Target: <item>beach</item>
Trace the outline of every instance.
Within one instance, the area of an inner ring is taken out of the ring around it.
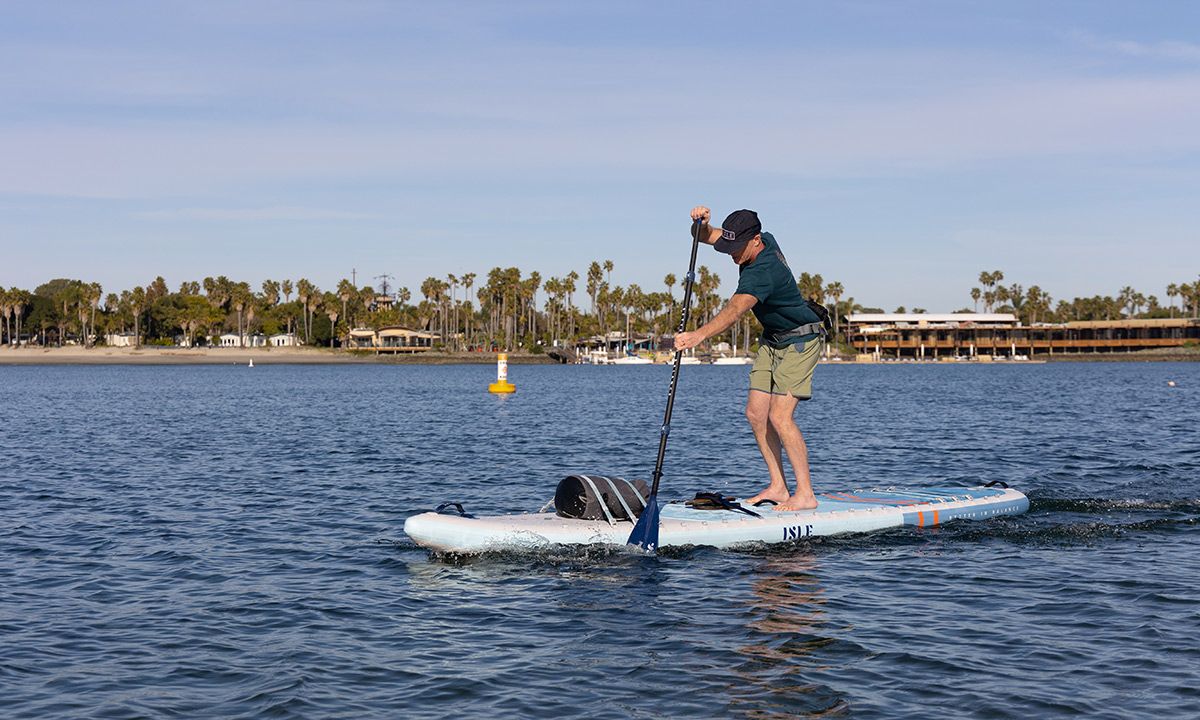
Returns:
[[[207,347],[189,348],[150,346],[131,348],[65,346],[61,347],[0,347],[0,365],[251,365],[336,365],[367,364],[494,364],[498,358],[495,352],[453,352],[431,351],[407,354],[374,354],[370,352],[311,347],[231,348]],[[1035,356],[1034,362],[1149,362],[1200,361],[1200,350],[1189,348],[1165,348],[1123,353],[1059,353]],[[555,364],[555,360],[544,353],[507,352],[507,362],[514,365]],[[846,357],[841,363],[854,363],[854,357]]]
[[[191,348],[144,346],[140,348],[93,347],[68,346],[64,347],[0,347],[0,365],[250,365],[272,365],[427,364],[443,364],[464,363],[495,364],[496,353],[472,352],[446,352],[434,351],[402,355],[378,355],[368,352],[354,352],[338,349],[303,347],[216,348],[206,347]],[[543,354],[509,352],[508,359],[509,364],[551,364],[555,361]]]

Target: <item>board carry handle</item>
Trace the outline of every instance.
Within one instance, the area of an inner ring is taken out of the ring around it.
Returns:
[[[474,519],[476,516],[466,512],[462,504],[457,502],[446,502],[439,505],[434,511],[435,513],[442,514],[456,514],[462,517]],[[451,513],[446,511],[450,508],[457,508],[457,513]]]

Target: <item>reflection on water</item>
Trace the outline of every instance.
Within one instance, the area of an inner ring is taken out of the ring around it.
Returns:
[[[739,612],[746,629],[744,641],[732,646],[741,659],[732,665],[733,677],[728,687],[729,711],[735,717],[772,718],[810,717],[815,718],[844,716],[850,707],[842,694],[825,683],[813,680],[826,668],[827,655],[820,652],[837,641],[827,631],[823,592],[817,575],[818,559],[815,553],[797,548],[785,557],[768,558],[757,564],[747,592],[739,598],[744,603]]]

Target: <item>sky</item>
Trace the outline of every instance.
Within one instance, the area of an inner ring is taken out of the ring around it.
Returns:
[[[264,280],[306,279],[327,290],[344,278],[408,288],[416,301],[424,278],[475,273],[477,288],[493,267],[512,267],[547,278],[580,273],[576,303],[587,306],[584,279],[590,262],[612,260],[611,283],[662,292],[666,274],[685,275],[690,249],[689,210],[708,205],[718,220],[737,208],[753,208],[780,243],[794,272],[817,273],[866,307],[947,312],[975,306],[969,295],[983,271],[1002,271],[1005,285],[1039,286],[1057,300],[1117,294],[1128,285],[1167,304],[1166,285],[1200,280],[1200,3],[1181,1],[1045,0],[654,1],[150,0],[0,0],[0,285],[32,289],[53,277],[77,278],[117,293],[164,276],[170,287],[220,274],[258,289]],[[726,297],[736,288],[737,271],[729,257],[703,247],[698,261],[720,276]]]

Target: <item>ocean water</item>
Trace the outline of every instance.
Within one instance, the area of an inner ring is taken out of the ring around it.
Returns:
[[[551,497],[558,478],[575,472],[650,477],[669,383],[669,367],[511,366],[512,396],[489,395],[490,366],[392,366],[0,367],[0,716],[7,718],[868,718],[1200,718],[1200,364],[1063,364],[988,366],[821,366],[813,398],[796,412],[808,442],[817,492],[897,485],[972,485],[998,478],[1031,496],[1027,515],[729,551],[695,547],[648,558],[605,547],[439,559],[410,542],[401,531],[404,518],[451,499],[480,514],[538,509]],[[683,497],[707,489],[745,497],[765,484],[765,472],[743,417],[747,368],[685,366],[681,373],[661,495]]]

